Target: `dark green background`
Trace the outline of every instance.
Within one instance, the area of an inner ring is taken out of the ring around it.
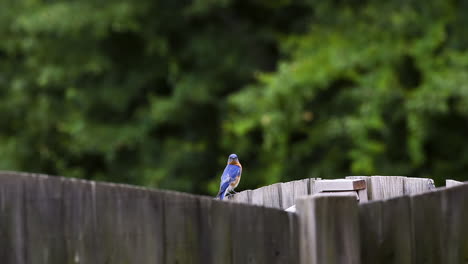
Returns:
[[[2,0],[0,11],[0,169],[38,172],[90,179],[130,183],[214,195],[217,191],[220,177],[229,153],[237,153],[245,168],[239,190],[277,182],[310,177],[334,178],[349,175],[401,175],[434,178],[439,185],[446,178],[468,181],[468,1],[420,0],[357,1],[219,0],[178,1],[84,0],[65,1],[43,0]]]

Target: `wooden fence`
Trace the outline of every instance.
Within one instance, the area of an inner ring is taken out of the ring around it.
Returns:
[[[282,183],[278,183],[253,190],[247,190],[228,197],[228,199],[235,202],[258,205],[275,208],[285,209],[295,204],[296,199],[302,196],[317,194],[320,190],[316,184],[322,179],[314,178],[306,179]],[[364,179],[367,184],[367,195],[369,200],[373,200],[386,199],[399,196],[420,193],[435,189],[434,183],[432,179],[424,178],[415,178],[399,176],[348,176],[347,179]]]
[[[397,197],[365,203],[357,205],[353,196],[327,196],[321,195],[299,199],[298,204],[298,210],[300,218],[301,263],[399,263],[403,264],[412,263],[468,263],[468,184],[461,184],[450,188],[439,188],[433,191]]]
[[[450,183],[454,187],[434,189],[429,179],[378,176],[366,177],[370,202],[357,204],[355,197],[344,194],[320,194],[305,196],[314,193],[315,178],[278,184],[240,193],[231,197],[234,202],[219,201],[212,198],[124,185],[102,183],[32,174],[0,172],[0,263],[24,264],[104,263],[118,264],[135,263],[175,263],[345,263],[466,263],[468,255],[468,184]],[[297,202],[298,214],[281,211]]]
[[[211,198],[166,191],[153,190],[124,185],[110,184],[31,174],[0,173],[0,264],[61,264],[76,263],[95,264],[196,263],[297,263],[299,256],[297,215],[274,209],[219,201]]]

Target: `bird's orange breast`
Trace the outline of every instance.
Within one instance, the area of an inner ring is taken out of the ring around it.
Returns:
[[[238,166],[242,168],[241,164],[237,161],[233,161],[228,163],[230,165],[234,165]]]

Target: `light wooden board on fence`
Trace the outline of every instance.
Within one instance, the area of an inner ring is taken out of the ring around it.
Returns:
[[[401,176],[372,176],[370,180],[371,181],[372,195],[372,200],[385,199],[404,195],[404,183],[405,177]]]
[[[365,180],[361,179],[336,179],[332,180],[319,180],[315,182],[316,187],[315,187],[319,192],[332,191],[355,191],[359,190],[364,189],[366,188],[366,184]]]
[[[432,179],[426,178],[413,178],[408,177],[404,178],[404,194],[415,194],[429,191],[435,189],[434,181]]]
[[[319,192],[319,188],[318,190],[316,183],[318,180],[322,180],[319,178],[310,178],[309,181],[310,184],[309,189],[309,193],[310,195],[315,194]]]
[[[408,264],[412,263],[411,252],[412,229],[411,220],[410,201],[409,197],[405,196],[383,201],[376,201],[359,205],[361,244],[361,259],[363,264],[370,264],[379,263],[384,264],[388,263],[401,264]]]
[[[230,195],[226,198],[230,201],[249,204],[251,203],[251,195],[252,191],[250,190],[244,190],[246,191],[239,192],[235,194],[231,195]]]
[[[301,238],[300,236],[301,264],[336,263],[360,263],[359,223],[356,197],[343,193],[334,193],[334,195],[328,194],[319,194],[309,197],[298,199],[298,207]]]
[[[304,180],[300,180],[283,183],[281,185],[281,208],[284,209],[288,208],[295,204],[297,198],[303,196],[308,195],[309,191],[308,192],[310,181],[309,183],[309,179],[302,179]]]
[[[446,182],[446,187],[451,187],[456,186],[464,183],[459,181],[447,179]]]
[[[261,190],[263,194],[263,206],[273,208],[281,208],[281,199],[280,201],[281,195],[281,183],[276,183],[278,184],[274,184],[260,188],[259,190]]]

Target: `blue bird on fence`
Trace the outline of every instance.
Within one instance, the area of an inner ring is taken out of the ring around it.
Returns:
[[[231,154],[228,159],[226,168],[225,168],[221,178],[220,188],[218,193],[216,197],[223,201],[226,194],[231,192],[235,193],[234,190],[238,185],[240,181],[242,171],[242,167],[236,154]]]

